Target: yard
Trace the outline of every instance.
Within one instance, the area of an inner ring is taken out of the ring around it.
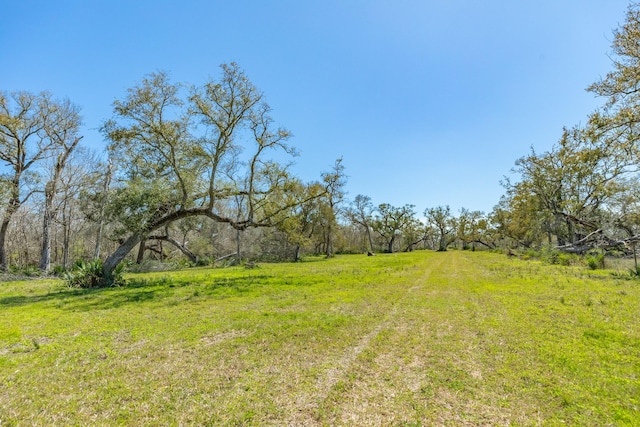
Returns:
[[[129,275],[130,286],[97,290],[67,289],[61,281],[49,280],[0,283],[0,425],[349,425],[525,425],[640,425],[640,283],[624,274],[542,264],[491,253],[452,251],[444,253],[420,252],[372,256],[354,255],[286,264],[260,264],[253,268],[198,269]]]

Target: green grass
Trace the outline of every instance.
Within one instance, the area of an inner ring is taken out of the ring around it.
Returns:
[[[486,253],[456,252],[419,252],[371,257],[349,256],[291,264],[262,264],[255,268],[202,269],[130,275],[130,287],[95,290],[71,290],[56,281],[0,282],[0,426],[23,425],[419,425],[582,425],[591,426],[640,425],[640,282],[585,268],[553,266]]]

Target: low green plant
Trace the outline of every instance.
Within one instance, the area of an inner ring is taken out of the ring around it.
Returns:
[[[213,264],[213,260],[211,258],[207,257],[199,257],[195,260],[197,261],[193,264],[196,266],[208,266]]]
[[[29,265],[23,267],[19,266],[12,265],[9,270],[10,273],[20,276],[35,277],[40,276],[42,272],[36,265],[29,264]]]
[[[58,277],[64,277],[64,275],[67,271],[67,269],[63,266],[59,265],[55,265],[51,271],[51,273],[52,275]]]
[[[600,253],[596,253],[596,254],[587,255],[585,259],[588,268],[592,270],[600,269],[604,267],[604,255]]]
[[[634,268],[630,268],[629,271],[629,275],[633,278],[640,278],[640,266],[635,266]]]
[[[540,259],[546,263],[554,265],[559,264],[559,260],[560,252],[550,247],[543,247],[540,252]]]
[[[42,273],[38,266],[33,265],[29,265],[24,271],[24,274],[31,277],[36,277],[41,275]]]
[[[558,265],[567,266],[579,265],[580,263],[580,258],[579,256],[575,254],[571,254],[560,252],[558,255],[557,259],[557,263]]]
[[[523,255],[523,258],[526,259],[535,259],[540,257],[540,256],[539,252],[532,248],[528,248]]]
[[[125,264],[120,264],[111,274],[105,275],[102,261],[99,259],[91,261],[78,261],[72,270],[64,273],[64,279],[69,287],[86,289],[93,288],[101,288],[113,286],[119,286],[125,283],[122,273]]]

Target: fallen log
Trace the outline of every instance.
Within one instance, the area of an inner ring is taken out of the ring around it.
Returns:
[[[229,258],[237,255],[239,253],[235,252],[227,255],[225,255],[214,260],[214,262],[217,262],[222,261]]]
[[[623,239],[614,239],[604,234],[602,229],[598,229],[581,239],[573,243],[557,246],[556,249],[567,253],[584,254],[590,250],[598,248],[605,249],[612,249],[616,248],[624,250],[625,249],[633,251],[634,246],[640,242],[640,234]]]

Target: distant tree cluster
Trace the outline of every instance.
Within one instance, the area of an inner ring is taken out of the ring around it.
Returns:
[[[474,250],[479,247],[492,249],[496,247],[496,242],[491,225],[483,212],[462,208],[457,216],[453,215],[449,206],[441,206],[425,209],[422,220],[417,215],[414,205],[409,204],[399,207],[384,203],[374,207],[369,196],[357,195],[353,201],[344,209],[343,214],[349,225],[355,229],[353,234],[359,231],[361,243],[358,250],[372,253],[381,252],[411,251],[415,249],[428,249],[445,251],[450,247]]]

